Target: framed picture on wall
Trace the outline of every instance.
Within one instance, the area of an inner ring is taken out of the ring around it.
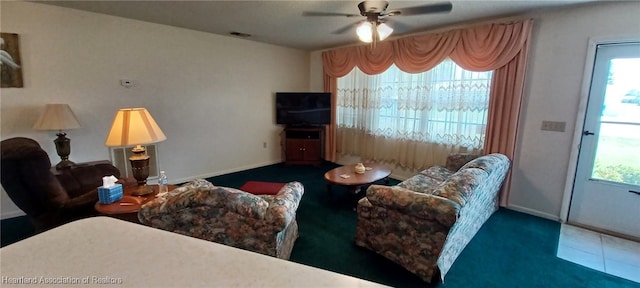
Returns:
[[[1,51],[0,49],[1,83],[1,88],[10,87],[23,87],[22,69],[19,48],[19,41],[18,34],[12,33],[0,33],[0,43]]]

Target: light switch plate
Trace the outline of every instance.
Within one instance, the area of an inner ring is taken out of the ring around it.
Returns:
[[[552,121],[543,120],[542,123],[541,130],[546,131],[565,132],[566,124],[566,122]]]

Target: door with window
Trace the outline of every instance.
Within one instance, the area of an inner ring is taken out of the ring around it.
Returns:
[[[601,44],[597,46],[581,143],[576,174],[569,212],[569,222],[640,238],[640,43],[617,43],[615,44]]]

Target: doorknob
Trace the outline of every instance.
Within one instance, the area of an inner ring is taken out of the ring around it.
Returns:
[[[584,131],[583,131],[582,135],[583,133],[583,137],[584,136],[594,135],[595,134],[587,130],[586,130]]]
[[[630,193],[634,193],[635,194],[640,195],[640,192],[639,191],[629,190]]]

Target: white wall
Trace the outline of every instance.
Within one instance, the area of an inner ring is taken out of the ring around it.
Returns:
[[[31,130],[32,126],[46,103],[68,103],[79,119],[83,128],[67,131],[72,144],[71,160],[77,162],[108,159],[109,153],[104,144],[113,117],[119,108],[146,107],[166,134],[167,140],[158,144],[160,168],[168,172],[171,182],[185,181],[195,177],[205,177],[280,162],[281,154],[279,134],[282,130],[274,121],[274,91],[309,90],[309,52],[291,49],[246,40],[41,4],[3,1],[1,7],[1,32],[19,33],[24,82],[24,88],[4,88],[0,90],[1,126],[0,139],[23,136],[37,140],[49,154],[54,165],[59,161],[53,142],[55,132]],[[1,213],[3,218],[21,214],[3,191]],[[119,85],[120,79],[130,79],[137,83],[136,87],[126,88]]]
[[[618,37],[640,36],[640,2],[614,2],[595,4],[577,8],[531,15],[535,20],[526,87],[526,95],[520,128],[519,150],[515,164],[510,203],[514,208],[520,208],[555,219],[562,218],[560,214],[571,151],[579,147],[572,147],[573,136],[577,125],[577,117],[581,96],[583,82],[591,79],[583,79],[589,38]],[[542,120],[562,121],[567,123],[565,133],[544,131],[540,130]]]
[[[572,147],[573,136],[578,112],[582,86],[588,42],[590,38],[640,36],[640,2],[609,2],[593,4],[553,11],[546,11],[528,15],[522,18],[533,18],[535,22],[532,37],[529,64],[527,71],[525,92],[517,144],[517,153],[513,165],[513,176],[509,204],[511,208],[555,220],[562,218],[560,214],[571,151],[578,147]],[[567,123],[565,133],[544,131],[540,131],[542,120],[562,121]],[[311,71],[322,71],[321,56],[320,51],[314,51],[311,55]],[[407,177],[416,171],[394,171],[395,175]],[[323,82],[314,82],[321,86]]]
[[[321,55],[322,51],[313,51],[310,55],[310,87],[311,91],[324,91],[324,87],[322,63],[322,57]]]

